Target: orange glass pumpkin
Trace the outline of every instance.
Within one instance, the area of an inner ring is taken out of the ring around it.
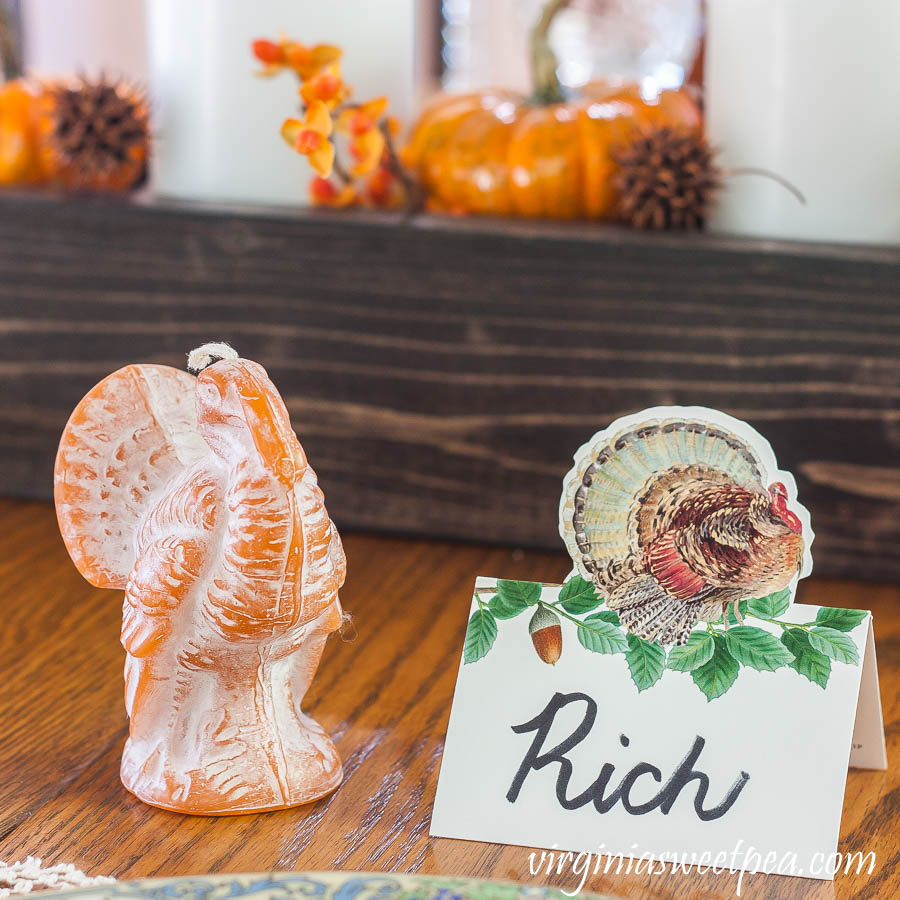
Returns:
[[[44,180],[38,147],[39,137],[40,95],[21,79],[17,79],[0,86],[0,185],[30,185]]]
[[[594,82],[575,100],[565,100],[556,72],[557,61],[548,41],[549,24],[567,0],[549,0],[533,32],[531,54],[535,91],[529,98],[508,90],[489,90],[463,95],[440,96],[421,116],[402,155],[404,163],[419,176],[433,208],[453,212],[557,218],[602,218],[612,213],[616,197],[610,183],[616,167],[610,151],[624,143],[640,126],[664,124],[693,129],[702,125],[698,106],[684,90],[663,92],[653,100],[645,99],[636,85],[615,86]]]

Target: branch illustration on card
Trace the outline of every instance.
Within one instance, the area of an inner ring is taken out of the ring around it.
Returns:
[[[836,847],[846,766],[886,767],[871,614],[865,610],[838,609],[794,603],[798,581],[812,571],[813,530],[791,474],[779,468],[770,444],[745,422],[703,407],[659,407],[617,420],[580,447],[563,482],[558,528],[575,568],[562,585],[478,577],[473,594],[432,823],[432,834],[585,851],[625,852],[630,848],[658,854],[733,848],[735,842],[799,855],[793,873],[818,877],[808,859]],[[487,740],[495,752],[473,772],[470,759]],[[590,764],[601,752],[609,756],[598,777]],[[475,821],[465,813],[467,801],[485,812]],[[747,721],[766,722],[765,729],[747,731]],[[628,772],[615,785],[617,766],[630,766]],[[710,806],[706,793],[725,798]],[[663,784],[664,761],[673,772]],[[660,766],[645,761],[656,752]],[[770,859],[759,868],[776,871]],[[636,765],[629,752],[644,754]]]
[[[787,666],[823,689],[827,686],[833,662],[858,666],[861,658],[852,639],[847,635],[870,615],[865,610],[820,608],[811,621],[794,623],[778,619],[791,605],[791,591],[786,588],[767,596],[740,601],[739,608],[690,632],[682,643],[667,648],[632,633],[622,625],[618,611],[610,609],[593,584],[575,574],[560,587],[557,600],[542,599],[544,585],[532,582],[498,579],[495,587],[478,588],[475,593],[476,610],[471,614],[466,632],[464,664],[475,663],[489,652],[497,636],[501,621],[529,615],[528,629],[538,658],[555,666],[563,653],[563,624],[568,624],[582,649],[598,654],[624,654],[633,684],[639,692],[658,684],[665,669],[687,673],[709,702],[723,695],[737,680],[741,666],[768,672]],[[752,619],[781,628],[780,636],[750,623]]]

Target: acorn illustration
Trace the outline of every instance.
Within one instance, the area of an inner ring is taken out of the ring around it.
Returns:
[[[540,605],[532,617],[529,624],[529,632],[537,654],[543,662],[553,665],[559,660],[562,650],[562,633],[560,620],[557,615],[545,606]]]

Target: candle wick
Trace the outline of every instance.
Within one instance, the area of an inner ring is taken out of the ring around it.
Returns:
[[[206,368],[222,360],[238,359],[239,355],[229,344],[222,342],[210,342],[194,349],[187,356],[187,370],[196,376]]]

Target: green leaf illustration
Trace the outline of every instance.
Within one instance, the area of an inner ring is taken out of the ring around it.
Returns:
[[[466,664],[474,662],[485,656],[491,648],[497,636],[497,624],[494,616],[488,609],[477,609],[470,617],[467,628],[464,645],[464,660]]]
[[[831,660],[826,656],[811,646],[809,637],[805,631],[795,628],[789,628],[784,631],[781,638],[782,643],[796,657],[789,665],[797,672],[824,689],[827,685],[831,670]]]
[[[707,663],[692,671],[691,675],[694,682],[710,702],[723,695],[731,686],[737,678],[739,670],[739,663],[732,657],[722,637],[717,634],[714,639],[714,654]]]
[[[536,605],[541,595],[542,587],[539,583],[499,579],[497,583],[497,594],[491,599],[489,606],[493,614],[499,619],[508,619],[517,616],[530,606]]]
[[[617,612],[610,610],[602,610],[593,614],[590,618],[597,618],[603,621],[618,625],[621,623]]]
[[[626,661],[633,681],[639,692],[653,686],[661,677],[665,668],[666,656],[665,651],[658,645],[640,638],[628,632],[627,641]]]
[[[810,648],[811,652],[800,654],[790,666],[807,679],[825,689],[827,685],[831,670],[831,660],[822,654]]]
[[[574,615],[579,615],[591,611],[601,604],[602,600],[597,595],[594,585],[580,576],[576,575],[569,579],[560,590],[559,597],[560,604],[565,611]]]
[[[617,625],[610,622],[601,613],[589,616],[577,627],[577,636],[580,643],[587,649],[593,652],[607,654],[619,652],[625,652],[628,646],[624,633]]]
[[[789,651],[775,636],[760,628],[751,626],[740,626],[728,630],[724,635],[725,644],[729,652],[738,662],[760,671],[773,671],[793,661],[793,656]]]
[[[831,659],[840,662],[852,664],[858,664],[859,658],[857,649],[852,639],[845,634],[833,628],[820,625],[815,625],[808,633],[811,646]]]
[[[764,597],[752,599],[748,602],[747,611],[752,615],[764,619],[771,619],[776,618],[785,612],[790,605],[791,591],[787,588]]]
[[[524,606],[508,604],[499,593],[493,596],[488,603],[488,607],[494,616],[498,619],[510,619],[518,615],[529,607]]]
[[[510,602],[518,601],[525,605],[535,605],[541,597],[542,585],[536,582],[500,579],[497,582],[497,589],[500,595]]]
[[[843,632],[849,632],[863,622],[869,612],[863,610],[830,608],[819,608],[816,618],[816,624],[825,626]]]
[[[790,652],[795,656],[812,649],[809,640],[808,636],[805,631],[799,628],[787,628],[783,633],[781,637],[781,641]]]
[[[681,646],[673,646],[670,650],[668,656],[667,667],[675,671],[690,672],[698,668],[710,660],[714,652],[714,643],[712,634],[704,629],[692,632],[685,644]]]

